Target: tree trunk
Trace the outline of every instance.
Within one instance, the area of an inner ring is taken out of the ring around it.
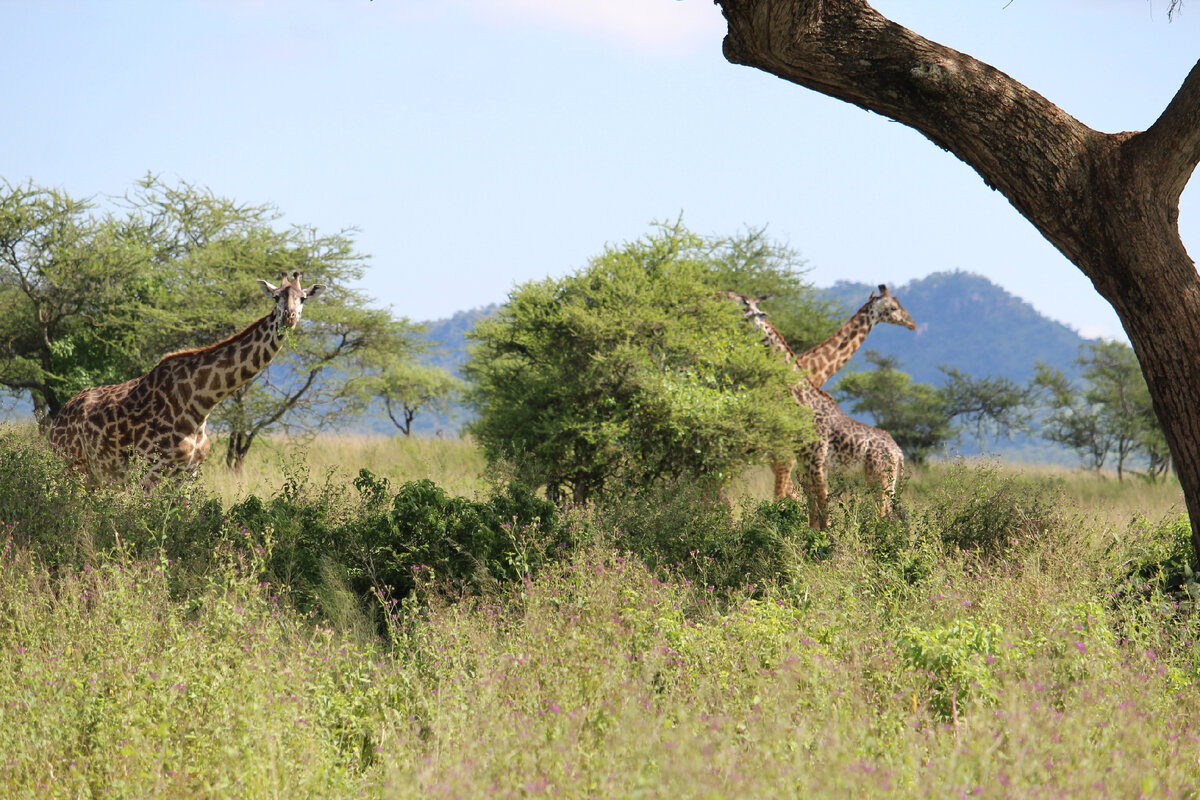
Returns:
[[[240,474],[243,470],[245,458],[255,436],[253,432],[236,431],[230,433],[225,458],[226,467]]]
[[[884,18],[863,0],[717,0],[729,25],[723,52],[732,63],[747,65],[889,117],[913,128],[972,167],[1086,275],[1118,314],[1137,355],[1180,478],[1191,520],[1193,547],[1200,562],[1200,404],[1193,402],[1193,388],[1200,385],[1200,278],[1181,241],[1177,224],[1179,198],[1200,156],[1200,63],[1194,68],[1157,122],[1145,132],[1106,134],[1090,129],[1044,98],[986,63],[928,40]]]

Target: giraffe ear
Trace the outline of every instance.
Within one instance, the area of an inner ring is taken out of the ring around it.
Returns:
[[[322,284],[314,284],[304,291],[304,299],[308,299],[319,295],[326,290],[326,286]]]
[[[265,295],[274,298],[278,289],[267,281],[260,279],[257,282],[262,288]]]

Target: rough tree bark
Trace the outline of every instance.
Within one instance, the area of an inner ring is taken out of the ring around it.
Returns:
[[[1183,488],[1191,521],[1193,546],[1200,563],[1200,405],[1194,398],[1200,387],[1200,279],[1181,239],[1177,225],[1179,198],[1200,158],[1200,61],[1160,117],[1147,131],[1106,134],[1089,128],[1035,92],[1000,71],[965,54],[930,41],[886,19],[863,0],[717,0],[729,25],[723,51],[729,62],[758,68],[781,78],[884,115],[913,128],[975,169],[989,186],[1003,193],[1017,210],[1090,279],[1097,290],[1116,310],[1141,364]]]

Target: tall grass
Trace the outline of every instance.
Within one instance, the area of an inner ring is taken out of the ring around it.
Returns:
[[[479,496],[488,486],[485,463],[481,453],[469,438],[436,439],[421,437],[393,437],[332,434],[300,439],[278,436],[260,438],[251,449],[240,473],[225,468],[222,460],[225,444],[224,438],[216,437],[209,462],[203,467],[203,482],[210,492],[228,503],[252,494],[269,495],[277,491],[288,475],[300,472],[338,483],[348,483],[364,468],[397,484],[412,480],[431,479],[451,493],[473,498]]]
[[[447,464],[446,482],[474,499],[455,502],[423,485],[401,486],[407,466],[388,483],[356,474],[373,456],[342,442],[337,473],[327,481],[323,465],[262,471],[260,489],[173,487],[161,494],[77,491],[36,443],[0,435],[0,755],[0,795],[15,797],[144,796],[219,797],[776,797],[1194,797],[1200,789],[1200,623],[1186,591],[1187,528],[1174,489],[966,463],[933,466],[911,480],[904,495],[907,522],[879,521],[857,483],[835,486],[834,525],[827,540],[805,532],[803,508],[745,500],[733,510],[702,510],[694,492],[628,492],[616,506],[551,513],[529,498],[499,505],[487,481],[462,475],[463,443],[423,443],[426,465]],[[423,560],[403,596],[365,593],[346,566],[362,554],[339,541],[359,538],[399,557],[419,547]],[[321,591],[307,605],[279,571],[280,551],[320,541]],[[526,509],[540,510],[537,522],[503,527]],[[455,567],[465,547],[491,554]]]

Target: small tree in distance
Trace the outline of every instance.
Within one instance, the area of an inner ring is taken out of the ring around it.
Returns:
[[[1139,455],[1147,460],[1147,476],[1154,480],[1167,472],[1170,465],[1170,458],[1162,431],[1155,418],[1149,392],[1132,349],[1128,345],[1114,341],[1100,341],[1082,346],[1076,362],[1082,369],[1083,386],[1077,386],[1060,371],[1039,363],[1032,387],[1037,392],[1045,411],[1042,423],[1043,437],[1078,451],[1087,465],[1099,472],[1111,455],[1119,479],[1123,479],[1129,458]]]
[[[462,381],[443,369],[419,363],[412,358],[401,360],[392,358],[372,377],[371,394],[383,400],[385,411],[395,426],[406,438],[411,435],[414,420],[421,411],[445,411],[465,387]]]
[[[837,398],[850,402],[852,412],[870,415],[874,424],[889,432],[913,462],[923,463],[932,453],[960,435],[963,423],[969,424],[980,439],[988,432],[1007,438],[1013,431],[1028,429],[1030,392],[1006,378],[973,378],[952,367],[940,367],[948,381],[939,387],[912,381],[911,376],[901,370],[897,359],[869,350],[864,355],[874,370],[844,372],[834,391]]]

